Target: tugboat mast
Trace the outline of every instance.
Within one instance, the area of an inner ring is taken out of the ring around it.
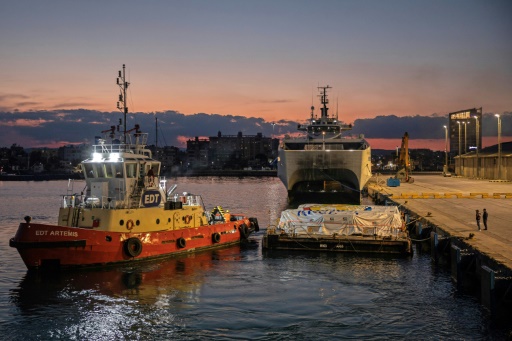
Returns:
[[[123,123],[124,127],[123,134],[123,141],[125,145],[126,143],[126,116],[128,112],[127,101],[127,97],[126,92],[129,85],[129,84],[130,83],[126,82],[125,69],[125,64],[123,64],[122,71],[118,72],[117,84],[119,85],[120,89],[119,100],[117,103],[117,108],[123,112],[124,116]],[[122,102],[122,107],[121,105]]]

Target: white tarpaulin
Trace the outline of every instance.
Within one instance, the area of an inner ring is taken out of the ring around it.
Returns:
[[[282,212],[277,228],[288,234],[309,236],[320,235],[324,236],[329,235],[376,235],[381,237],[390,236],[397,237],[404,227],[400,212],[396,206],[376,206],[354,205],[330,205],[308,204],[299,206],[297,209],[289,209]]]

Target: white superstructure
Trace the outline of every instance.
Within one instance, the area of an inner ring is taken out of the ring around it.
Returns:
[[[315,116],[313,105],[311,109],[311,116],[307,124],[298,126],[298,131],[305,131],[305,136],[298,138],[286,138],[281,142],[278,154],[278,176],[288,190],[289,199],[293,199],[315,193],[332,194],[339,195],[339,199],[359,203],[360,199],[360,192],[371,177],[371,147],[362,134],[357,138],[341,136],[343,132],[353,129],[351,125],[344,124],[338,120],[337,116],[329,116],[328,109],[327,91],[331,86],[319,87],[322,107],[320,117]]]

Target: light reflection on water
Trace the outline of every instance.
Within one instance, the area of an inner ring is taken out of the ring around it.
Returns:
[[[428,255],[416,253],[412,258],[366,257],[357,255],[263,252],[260,245],[262,232],[252,236],[249,244],[231,247],[163,261],[104,269],[48,274],[28,274],[17,252],[7,246],[23,216],[30,214],[36,221],[55,222],[61,195],[66,193],[67,181],[0,183],[0,235],[1,239],[0,256],[0,335],[7,340],[40,339],[110,340],[115,339],[262,339],[291,340],[306,339],[501,339],[507,334],[507,328],[493,326],[474,297],[457,294],[446,270],[433,267]],[[219,204],[235,212],[257,217],[262,229],[275,221],[287,204],[284,188],[277,178],[206,178],[178,178],[179,190],[201,195],[208,209]],[[74,184],[76,193],[83,189],[83,182]]]

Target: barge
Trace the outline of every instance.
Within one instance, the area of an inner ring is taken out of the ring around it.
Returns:
[[[407,231],[403,217],[398,208],[394,206],[347,205],[335,204],[304,204],[295,209],[290,209],[283,211],[277,225],[268,229],[263,238],[263,249],[274,250],[289,250],[320,251],[350,253],[391,254],[407,255],[412,253],[412,243]]]

